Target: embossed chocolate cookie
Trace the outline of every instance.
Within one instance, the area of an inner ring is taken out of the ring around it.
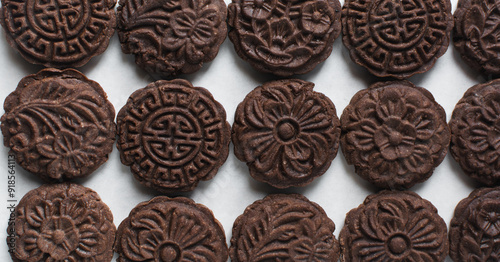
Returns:
[[[449,0],[368,0],[364,1],[346,0],[342,10],[343,42],[349,51],[351,59],[356,63],[364,67],[373,74],[379,77],[393,77],[403,79],[418,73],[423,73],[431,69],[436,60],[446,52],[449,44],[450,32],[453,26],[453,17],[451,13],[451,4]]]
[[[226,262],[228,258],[228,251],[224,231],[221,225],[214,217],[212,212],[206,207],[184,197],[170,198],[163,196],[153,198],[147,202],[143,202],[136,206],[119,226],[114,249],[119,255],[118,262],[152,261],[193,261]]]
[[[407,81],[392,81],[373,84],[369,89],[359,91],[352,99],[349,105],[345,108],[340,120],[342,128],[341,145],[347,163],[354,165],[356,173],[378,187],[390,189],[407,189],[428,179],[431,175],[435,167],[441,163],[447,153],[450,140],[450,133],[446,120],[445,111],[434,99],[430,92]]]
[[[224,109],[212,96],[208,90],[200,87],[193,87],[189,81],[179,79],[170,81],[161,80],[150,84],[146,87],[135,92],[131,95],[127,103],[120,111],[117,118],[118,128],[118,137],[117,146],[120,152],[122,163],[130,167],[136,179],[144,185],[165,193],[194,190],[200,180],[208,180],[214,177],[220,166],[227,160],[230,138],[230,126],[226,119],[226,114]]]
[[[229,33],[230,38],[238,55],[256,69],[262,72],[271,73],[281,76],[288,76],[307,73],[320,63],[327,59],[331,52],[334,40],[339,36],[341,30],[340,17],[340,4],[338,0],[309,0],[299,1],[277,0],[233,0],[229,7],[229,13],[228,24],[232,27]]]
[[[235,154],[238,159],[247,163],[252,177],[259,181],[264,182],[278,188],[284,188],[294,186],[304,186],[308,184],[314,179],[326,172],[331,162],[336,156],[339,144],[340,128],[334,104],[325,95],[313,91],[314,84],[306,81],[295,79],[266,82],[247,95],[244,101],[240,103],[236,111],[232,138]]]
[[[4,145],[10,148],[20,166],[49,182],[57,182],[87,176],[95,170],[106,161],[115,141],[116,127],[114,120],[115,111],[113,105],[106,99],[106,94],[99,84],[86,78],[82,73],[72,69],[61,70],[53,69],[44,69],[36,74],[27,76],[20,81],[16,90],[7,97],[4,103],[5,114],[1,118],[1,129],[4,139]]]
[[[474,190],[468,197],[464,199],[457,205],[453,219],[451,220],[449,236],[450,246],[450,256],[455,262],[470,261],[486,262],[493,261],[500,261],[500,249],[499,244],[500,232],[500,188],[483,188]]]
[[[449,125],[452,133],[451,140],[451,153],[453,157],[460,165],[462,169],[467,175],[483,184],[491,186],[500,184],[500,80],[494,80],[487,83],[475,85],[468,90],[457,104],[453,112]]]
[[[500,75],[500,56],[498,38],[498,34],[500,34],[500,30],[497,22],[500,18],[500,10],[498,6],[500,2],[495,0],[480,1],[474,0],[459,0],[454,14],[455,20],[455,24],[453,32],[453,38],[455,47],[459,52],[464,60],[469,66],[478,71],[487,74]]]
[[[0,12],[0,22],[3,27],[9,44],[20,53],[22,57],[30,63],[43,65],[49,67],[65,68],[70,67],[80,67],[87,63],[91,58],[104,52],[108,45],[111,37],[114,33],[116,25],[116,15],[114,9],[116,0],[1,0],[2,8]]]
[[[444,261],[448,253],[447,227],[444,221],[438,214],[436,209],[431,203],[412,192],[390,191],[382,191],[382,192],[368,196],[358,208],[353,209],[347,214],[344,226],[340,233],[341,262],[362,261],[370,262],[375,261],[403,261],[426,262],[440,262]]]
[[[232,234],[230,252],[231,261],[236,262],[269,261],[302,261],[337,262],[339,257],[339,245],[333,234],[336,226],[320,206],[301,195],[295,194],[286,195],[280,194],[275,194],[258,201],[247,207],[244,213],[238,217],[234,224]]]
[[[11,256],[14,262],[63,261],[90,261],[111,262],[113,255],[113,244],[115,240],[116,227],[113,223],[113,216],[106,204],[102,202],[97,193],[90,189],[73,183],[45,185],[30,191],[21,199],[15,210],[15,218],[9,225],[7,232],[7,242],[12,249]]]
[[[211,61],[216,57],[219,47],[226,38],[227,26],[225,21],[227,16],[227,9],[223,0],[121,0],[118,9],[118,25],[117,29],[123,53],[135,55],[136,64],[151,74],[158,74],[165,77],[192,73],[200,69],[203,63]]]

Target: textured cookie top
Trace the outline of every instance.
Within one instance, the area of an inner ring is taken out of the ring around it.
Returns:
[[[119,226],[114,249],[119,255],[117,262],[160,261],[191,261],[224,262],[228,261],[228,250],[223,229],[210,210],[204,206],[184,197],[170,198],[161,196],[139,204],[131,211],[129,215]]]
[[[341,144],[343,153],[348,163],[354,165],[356,173],[378,187],[390,189],[404,189],[426,180],[430,177],[435,167],[441,163],[447,153],[450,140],[450,133],[446,120],[445,111],[434,99],[430,92],[407,81],[395,81],[391,82],[380,82],[373,85],[368,89],[359,91],[352,99],[349,105],[345,108],[340,120],[342,128]]]
[[[296,74],[303,74],[309,72],[318,64],[327,59],[331,52],[334,40],[339,36],[341,30],[340,19],[340,4],[338,0],[309,0],[299,1],[277,0],[233,0],[229,7],[229,16],[228,23],[232,27],[229,33],[229,38],[233,43],[236,51],[240,57],[248,62],[257,70],[281,76],[290,76]]]
[[[121,0],[118,9],[118,34],[123,52],[135,55],[136,64],[148,72],[154,74],[158,74],[164,77],[192,73],[200,69],[203,63],[211,61],[216,57],[219,47],[226,38],[227,30],[226,20],[227,14],[227,9],[223,0]]]
[[[351,58],[354,62],[366,68],[373,74],[380,77],[394,77],[402,80],[418,73],[424,73],[432,67],[437,59],[445,53],[448,47],[450,35],[453,25],[453,17],[451,13],[451,4],[449,0],[368,0],[364,1],[346,0],[342,9],[343,43],[349,49]]]
[[[127,103],[120,111],[117,117],[118,131],[117,147],[119,148],[122,163],[131,167],[132,172],[137,180],[147,186],[166,193],[193,190],[200,180],[208,180],[215,176],[220,166],[224,163],[228,156],[230,137],[230,126],[226,119],[226,114],[224,109],[212,96],[208,90],[200,87],[194,87],[187,80],[175,80],[169,81],[161,80],[150,84],[144,88],[138,90],[131,95]]]
[[[2,8],[0,12],[0,21],[5,31],[8,43],[21,54],[24,59],[31,63],[60,68],[73,67],[80,67],[87,63],[91,58],[104,52],[107,47],[116,27],[115,0],[1,0]]]
[[[15,248],[11,256],[15,262],[64,261],[90,261],[111,262],[113,255],[112,247],[115,240],[116,227],[113,223],[113,217],[109,208],[102,202],[97,193],[90,189],[73,183],[44,185],[27,193],[20,201],[15,212],[15,220],[8,229],[8,243],[15,241]],[[14,231],[14,241],[10,234]]]
[[[265,182],[275,187],[282,188],[293,186],[305,186],[317,177],[325,173],[337,153],[339,142],[340,128],[334,105],[325,95],[313,91],[314,84],[303,80],[292,79],[268,82],[254,89],[239,105],[236,111],[232,137],[235,155],[242,161],[246,162],[250,170],[250,175],[259,181]]]
[[[356,261],[404,261],[427,262],[440,262],[444,261],[448,253],[447,229],[444,221],[438,214],[436,209],[431,203],[412,192],[387,191],[382,192],[368,196],[359,207],[351,210],[347,215],[344,226],[340,234],[340,242],[342,253],[341,261],[345,262]]]
[[[106,161],[114,143],[116,132],[116,126],[114,122],[114,107],[107,99],[104,91],[99,84],[88,79],[78,71],[70,69],[63,70],[51,69],[44,69],[36,74],[27,76],[21,80],[15,91],[8,95],[4,103],[5,113],[0,120],[2,133],[4,137],[4,145],[11,148],[20,166],[47,181],[53,182],[71,179],[88,175]]]
[[[466,174],[483,184],[490,185],[500,184],[500,94],[500,80],[494,80],[490,82],[473,86],[465,93],[463,98],[458,102],[454,110],[449,124],[452,133],[451,148],[451,153],[454,158],[460,165]]]
[[[338,262],[339,248],[338,243],[333,234],[335,227],[334,223],[327,216],[323,209],[303,196],[297,194],[279,195],[271,195],[248,206],[243,214],[238,217],[233,226],[230,251],[231,261],[236,262],[267,261],[299,261]]]

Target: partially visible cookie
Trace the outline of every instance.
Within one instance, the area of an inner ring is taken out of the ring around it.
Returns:
[[[1,119],[1,129],[4,139],[4,145],[10,148],[20,166],[49,182],[57,182],[87,176],[108,160],[109,154],[112,150],[116,134],[116,126],[114,122],[115,111],[113,106],[107,99],[106,94],[99,84],[86,78],[82,73],[72,69],[61,70],[53,69],[44,69],[36,74],[27,76],[21,80],[16,89],[5,99],[4,106],[5,113]]]
[[[144,88],[138,90],[131,95],[126,104],[117,115],[118,135],[117,146],[120,152],[122,163],[130,167],[132,172],[137,180],[146,186],[162,192],[167,193],[193,190],[199,181],[212,179],[228,156],[230,137],[230,126],[226,119],[225,109],[215,100],[208,90],[200,87],[193,87],[189,81],[179,79],[170,81],[161,80],[150,84]]]
[[[500,184],[500,80],[494,80],[487,83],[475,85],[468,90],[457,104],[454,110],[451,118],[449,124],[452,133],[451,142],[451,153],[453,157],[460,165],[463,171],[469,176],[480,183],[491,186]]]
[[[445,111],[434,99],[430,92],[407,81],[392,81],[373,84],[369,89],[359,91],[352,99],[349,105],[345,108],[340,120],[342,128],[341,144],[344,155],[348,164],[354,165],[356,173],[377,187],[389,189],[407,189],[418,183],[425,182],[431,175],[435,167],[441,163],[447,153],[450,140],[450,133],[446,120]]]
[[[227,9],[223,0],[121,0],[117,9],[118,15],[118,25],[117,30],[123,52],[127,54],[133,54],[137,65],[152,74],[166,77],[192,73],[200,69],[204,63],[211,61],[217,56],[220,46],[226,37],[227,31],[226,19],[227,15]]]
[[[271,261],[302,261],[337,262],[339,257],[339,245],[333,234],[336,225],[327,216],[325,212],[320,206],[301,195],[295,194],[286,195],[282,194],[268,195],[262,200],[257,201],[247,207],[244,213],[238,217],[234,224],[232,234],[230,252],[231,261],[236,262]]]
[[[90,189],[73,183],[44,185],[28,192],[20,201],[15,211],[15,220],[9,224],[7,243],[14,243],[14,249],[10,254],[14,262],[63,261],[90,261],[111,262],[113,255],[113,244],[115,240],[116,227],[113,223],[113,216],[106,204],[102,202],[97,193]]]
[[[500,236],[500,188],[482,188],[474,190],[469,196],[461,201],[455,209],[454,217],[451,221],[450,226],[449,238],[450,242],[450,256],[454,262],[471,261],[483,262],[496,261],[500,261],[500,250],[498,246],[498,240]]]
[[[214,218],[213,214],[208,208],[185,197],[170,198],[163,196],[153,198],[147,202],[140,203],[131,211],[129,215],[119,226],[114,249],[118,254],[118,262],[155,261],[193,261],[226,262],[228,258],[228,251],[224,231],[219,222]]]
[[[402,261],[425,262],[443,262],[448,254],[448,244],[446,223],[438,214],[436,209],[431,203],[412,192],[390,191],[382,191],[382,192],[368,196],[360,206],[348,212],[344,226],[340,233],[341,257],[341,262],[362,261],[370,262],[379,261]]]
[[[235,155],[242,161],[246,162],[250,170],[250,175],[258,181],[265,182],[277,188],[284,188],[294,186],[304,186],[308,184],[314,179],[326,172],[331,162],[336,156],[339,144],[340,128],[334,104],[323,94],[313,91],[314,83],[296,79],[288,79],[268,82],[258,87],[246,96],[244,101],[240,103],[236,111],[232,137]]]

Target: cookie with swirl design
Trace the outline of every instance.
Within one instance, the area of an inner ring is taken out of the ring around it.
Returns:
[[[342,128],[341,145],[347,163],[354,165],[356,174],[378,187],[389,189],[407,189],[418,183],[425,182],[431,175],[435,167],[441,163],[448,151],[448,146],[450,142],[450,131],[446,122],[446,115],[444,110],[434,99],[430,92],[407,81],[377,82],[367,89],[359,91],[351,100],[350,104],[345,108],[340,120]]]
[[[61,70],[53,69],[44,69],[36,74],[27,76],[21,80],[15,91],[8,95],[4,103],[5,114],[1,118],[1,129],[4,139],[4,145],[10,148],[20,166],[48,182],[57,182],[87,176],[108,160],[108,156],[112,150],[116,134],[115,113],[113,105],[107,100],[106,94],[99,84],[86,78],[82,73],[72,69]]]
[[[274,194],[257,201],[246,208],[243,214],[238,217],[233,226],[230,251],[231,261],[236,262],[267,261],[305,261],[328,262],[337,262],[339,257],[339,245],[333,234],[336,226],[319,205],[298,194]]]
[[[250,92],[238,106],[235,115],[232,139],[234,146],[234,152],[238,159],[247,163],[252,177],[259,181],[267,183],[278,188],[285,188],[293,186],[305,186],[326,172],[337,153],[340,134],[340,126],[335,107],[331,100],[324,95],[313,90],[314,83],[296,79],[288,79],[268,82]]]
[[[440,262],[444,261],[448,253],[447,227],[443,219],[439,216],[435,207],[429,202],[413,192],[389,191],[382,192],[368,196],[360,206],[348,212],[344,226],[340,233],[341,257],[341,262],[362,261],[403,261],[426,262]]]
[[[119,255],[117,262],[160,261],[191,261],[226,262],[228,258],[228,250],[223,228],[208,208],[189,199],[182,197],[170,198],[163,196],[153,198],[149,201],[140,203],[132,210],[127,218],[118,227],[117,236],[114,249]]]

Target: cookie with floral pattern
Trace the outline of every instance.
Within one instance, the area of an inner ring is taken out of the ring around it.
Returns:
[[[129,215],[119,226],[114,249],[118,254],[118,262],[159,261],[191,261],[226,262],[228,258],[228,250],[223,228],[208,208],[185,197],[170,198],[163,196],[153,198],[149,201],[140,203],[131,211]]]
[[[12,249],[11,256],[14,262],[65,261],[88,261],[111,262],[113,255],[113,244],[115,240],[116,228],[113,222],[113,217],[109,208],[100,198],[96,192],[88,188],[72,183],[43,185],[36,189],[29,191],[20,201],[15,210],[15,218],[9,222],[7,242]]]
[[[136,64],[151,74],[166,77],[197,72],[204,63],[212,61],[218,53],[220,46],[226,37],[227,31],[226,19],[227,15],[227,9],[223,0],[120,0],[118,10],[118,25],[117,30],[123,53],[134,55]]]
[[[1,130],[4,137],[4,145],[10,148],[20,166],[48,182],[57,182],[87,176],[108,160],[115,139],[116,127],[114,120],[115,111],[113,106],[108,100],[105,92],[99,84],[86,78],[82,73],[72,69],[61,70],[53,69],[44,69],[36,74],[27,76],[20,81],[16,90],[8,95],[4,103],[5,114],[1,118]]]
[[[500,184],[500,80],[494,80],[487,83],[475,85],[469,89],[455,107],[449,125],[452,133],[451,140],[451,153],[453,157],[460,165],[463,171],[469,176],[482,184],[491,186]]]
[[[340,233],[341,257],[341,262],[362,261],[402,261],[425,262],[443,262],[448,254],[448,244],[446,223],[438,214],[436,209],[432,204],[415,193],[402,191],[382,191],[382,192],[368,196],[360,206],[348,212],[344,226]]]
[[[236,262],[271,261],[292,261],[337,262],[339,257],[339,245],[333,234],[336,226],[319,205],[298,194],[274,194],[257,201],[246,208],[243,214],[238,217],[233,226],[230,251],[231,261]]]
[[[342,128],[341,147],[348,164],[354,165],[356,174],[378,187],[389,189],[407,189],[418,183],[424,182],[432,175],[434,168],[440,164],[447,153],[450,140],[450,132],[447,124],[445,111],[434,99],[430,92],[407,81],[393,81],[375,83],[367,89],[359,91],[352,99],[349,105],[345,108],[340,120]]]
[[[235,115],[232,139],[234,146],[234,152],[238,159],[247,163],[252,177],[259,181],[267,183],[278,188],[285,188],[293,186],[305,186],[326,172],[337,153],[340,134],[340,125],[334,104],[323,94],[313,91],[314,83],[296,79],[288,79],[268,82],[250,92],[238,106]]]

